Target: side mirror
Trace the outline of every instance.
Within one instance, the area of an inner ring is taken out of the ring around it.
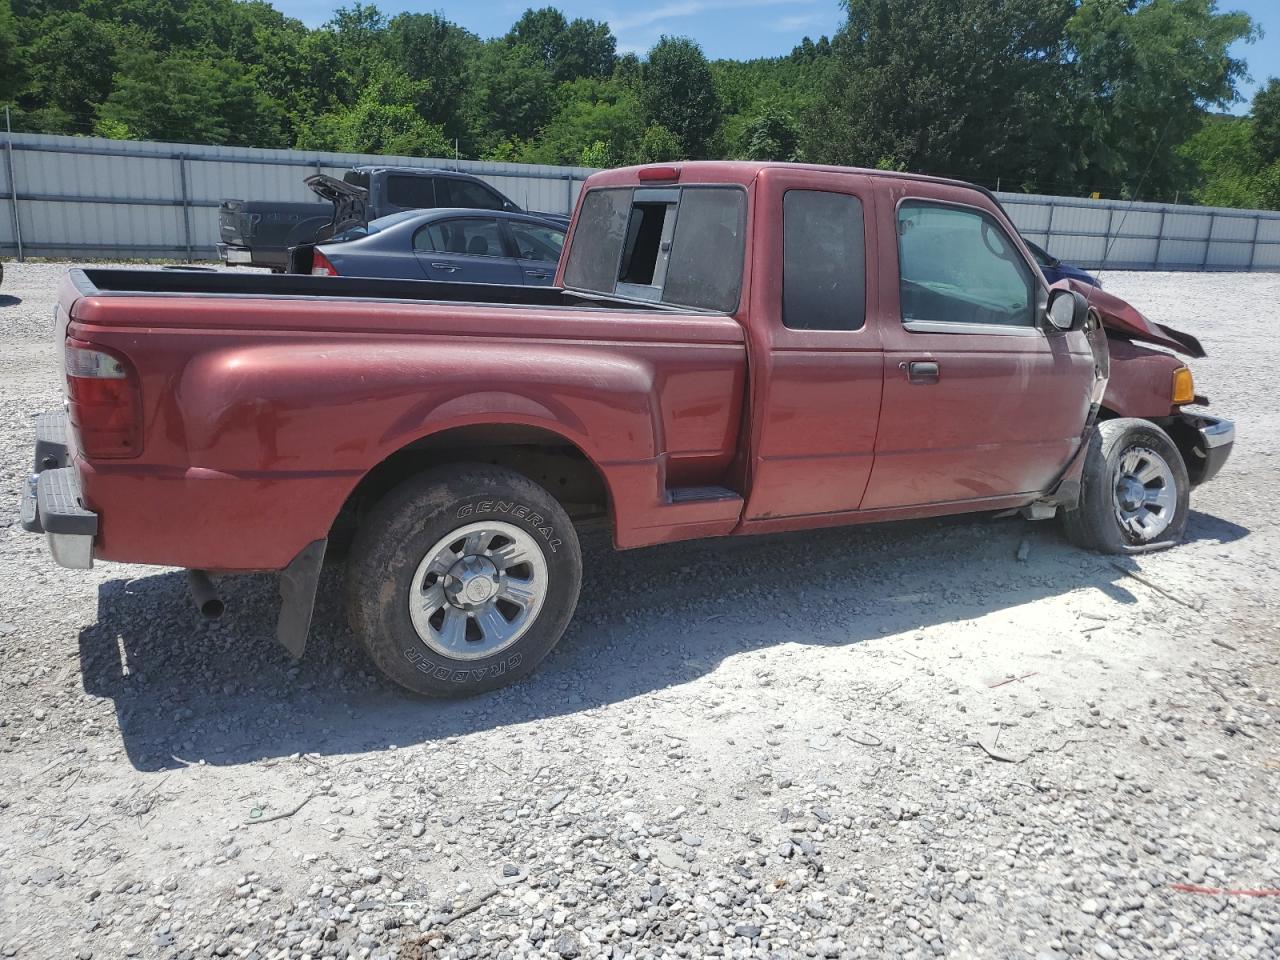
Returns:
[[[1051,290],[1046,314],[1049,324],[1058,331],[1067,332],[1083,329],[1087,320],[1089,305],[1087,299],[1077,291],[1066,289]]]

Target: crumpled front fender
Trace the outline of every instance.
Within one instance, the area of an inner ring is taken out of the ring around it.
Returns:
[[[1111,293],[1077,280],[1067,278],[1053,284],[1053,288],[1070,289],[1083,295],[1100,318],[1104,326],[1133,339],[1161,345],[1193,358],[1200,358],[1206,355],[1200,343],[1194,336],[1150,320],[1130,304]]]

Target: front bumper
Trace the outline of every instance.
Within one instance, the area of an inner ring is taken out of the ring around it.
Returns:
[[[34,467],[26,482],[20,509],[21,525],[29,532],[46,534],[53,559],[61,566],[77,569],[92,568],[94,539],[98,531],[98,516],[84,506],[79,473],[72,461],[67,438],[69,426],[65,412],[56,410],[43,413],[37,418]]]
[[[1182,413],[1182,419],[1194,432],[1195,437],[1190,457],[1185,457],[1191,482],[1196,485],[1206,482],[1216,476],[1229,457],[1234,443],[1235,429],[1233,421],[1200,414]]]

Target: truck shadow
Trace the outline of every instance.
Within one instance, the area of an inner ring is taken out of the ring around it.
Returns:
[[[298,753],[338,755],[438,740],[618,702],[695,680],[734,654],[784,643],[855,648],[865,640],[972,618],[1086,587],[1123,604],[1136,604],[1135,584],[1105,559],[1066,545],[1052,525],[966,518],[688,543],[615,554],[603,539],[587,540],[582,604],[559,647],[533,676],[505,690],[462,701],[429,701],[406,695],[378,676],[344,624],[341,570],[325,571],[307,656],[295,664],[272,638],[278,603],[273,576],[226,577],[220,585],[229,609],[223,621],[200,621],[189,598],[184,575],[174,572],[102,584],[96,622],[79,633],[85,692],[114,700],[123,745],[137,770],[157,771],[195,762],[229,766]],[[1249,531],[1219,518],[1193,512],[1187,539],[1227,543]],[[1015,559],[1024,540],[1029,548],[1026,561]]]

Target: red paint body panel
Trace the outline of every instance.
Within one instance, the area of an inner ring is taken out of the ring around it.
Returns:
[[[142,454],[132,460],[77,460],[88,507],[100,515],[95,554],[104,559],[226,570],[282,568],[309,542],[324,537],[343,503],[367,472],[407,445],[456,426],[515,425],[540,428],[577,447],[604,476],[617,546],[630,547],[688,538],[992,509],[1029,503],[1051,486],[1079,446],[1095,377],[1084,335],[963,335],[908,332],[899,316],[895,204],[905,195],[969,203],[1008,221],[985,193],[945,182],[829,167],[743,163],[680,164],[679,183],[735,183],[747,189],[746,259],[739,307],[732,316],[670,311],[288,296],[86,293],[64,280],[60,301],[70,335],[126,355],[138,371],[144,412]],[[863,203],[867,262],[866,324],[857,331],[792,331],[781,325],[782,197],[788,188],[855,194]],[[1158,363],[1130,345],[1116,349],[1112,394],[1124,405],[1146,409],[1159,381]],[[898,363],[919,357],[938,360],[942,377],[931,387],[908,384]],[[672,501],[673,487],[728,486],[740,498]],[[633,168],[597,174],[586,187],[640,183]]]
[[[1178,409],[1172,402],[1173,372],[1184,365],[1181,360],[1167,353],[1151,349],[1117,337],[1108,339],[1112,372],[1102,404],[1117,416],[1149,419],[1164,418],[1176,413]]]
[[[906,329],[901,316],[896,228],[897,205],[905,199],[924,198],[975,207],[994,216],[1013,238],[1019,235],[994,202],[968,188],[930,184],[924,191],[915,181],[885,179],[877,212],[880,236],[890,240],[880,248],[879,276],[883,307],[879,318],[884,340],[884,394],[874,468],[862,509],[884,509],[1022,494],[1036,495],[1051,485],[1080,444],[1094,380],[1092,353],[1083,330],[1065,334],[1029,328],[991,328],[990,333],[918,332]],[[905,365],[920,360],[938,362],[938,383],[910,383]]]

